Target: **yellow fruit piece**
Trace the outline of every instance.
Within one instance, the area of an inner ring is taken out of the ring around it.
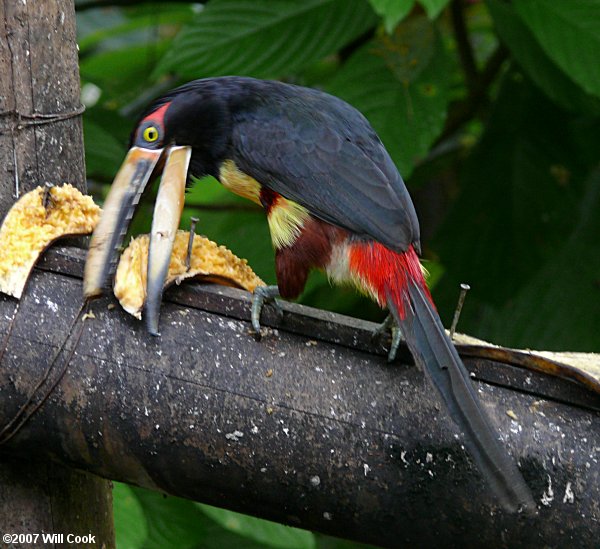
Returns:
[[[70,183],[45,189],[41,186],[22,196],[10,209],[0,229],[0,291],[15,297],[20,298],[30,273],[40,254],[55,240],[64,236],[90,234],[99,220],[101,210],[89,196],[84,195]]]
[[[251,292],[258,286],[266,285],[252,270],[245,259],[240,259],[224,246],[220,246],[204,237],[197,235],[194,238],[189,272],[186,268],[186,261],[189,236],[189,232],[178,230],[176,234],[165,287],[174,283],[179,284],[183,279],[195,277],[202,280],[244,289]],[[139,319],[146,297],[146,281],[148,257],[149,235],[141,235],[132,240],[121,256],[117,269],[114,287],[114,293],[124,310]]]

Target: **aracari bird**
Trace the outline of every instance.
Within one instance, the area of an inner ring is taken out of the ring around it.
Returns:
[[[147,278],[147,303],[144,313],[150,333],[158,334],[158,313],[175,232],[179,225],[187,176],[212,175],[230,190],[264,207],[276,256],[277,286],[257,290],[253,304],[253,327],[260,334],[259,317],[263,302],[278,295],[293,300],[303,291],[310,269],[322,269],[334,282],[348,282],[389,309],[416,362],[424,368],[456,424],[464,432],[469,451],[505,509],[535,508],[532,496],[514,461],[508,455],[479,401],[467,371],[444,330],[429,293],[418,257],[420,249],[419,222],[405,183],[378,136],[364,116],[346,102],[320,91],[277,82],[238,77],[200,79],[179,87],[149,105],[132,134],[132,146],[106,200],[104,212],[92,239],[85,270],[84,291],[86,298],[100,294],[114,268],[117,253],[135,206],[148,181],[162,173],[153,219]],[[390,353],[393,358],[399,340],[395,340]]]

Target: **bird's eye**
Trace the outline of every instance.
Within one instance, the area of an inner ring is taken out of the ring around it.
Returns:
[[[158,139],[159,135],[159,133],[158,129],[154,126],[150,126],[146,128],[145,128],[143,132],[143,137],[146,142],[150,142],[150,143],[154,142]]]

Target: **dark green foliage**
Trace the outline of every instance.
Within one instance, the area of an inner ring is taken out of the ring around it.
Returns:
[[[124,156],[134,119],[147,102],[168,89],[193,78],[233,73],[273,78],[324,89],[347,100],[367,116],[383,140],[411,190],[415,192],[422,226],[424,255],[433,276],[435,298],[446,321],[451,317],[460,281],[472,284],[459,330],[506,345],[573,351],[600,351],[600,253],[600,63],[600,11],[596,0],[489,0],[477,2],[435,0],[210,0],[203,6],[186,2],[115,1],[110,8],[86,9],[91,0],[77,0],[81,70],[87,111],[84,117],[88,173],[92,188],[101,199]],[[120,547],[169,547],[177,537],[177,547],[356,547],[339,542],[180,501],[121,487],[116,494]],[[188,193],[182,224],[186,228],[192,215],[200,218],[198,230],[244,257],[268,283],[274,283],[273,256],[264,215],[256,206],[229,194],[214,181],[201,180]],[[346,288],[330,289],[323,275],[311,278],[303,297],[305,303],[371,319],[384,318],[376,306]],[[148,231],[152,198],[147,196],[132,230]]]
[[[182,29],[171,48],[158,65],[157,73],[176,72],[183,77],[191,79],[209,76],[236,75],[246,75],[264,78],[271,78],[287,74],[334,53],[376,24],[377,20],[366,0],[305,0],[301,2],[294,0],[282,0],[275,2],[268,0],[213,0],[187,25]]]
[[[173,497],[168,497],[158,493],[117,483],[114,490],[115,506],[115,526],[118,549],[234,549],[370,549],[367,545],[353,543],[259,519],[233,512]]]

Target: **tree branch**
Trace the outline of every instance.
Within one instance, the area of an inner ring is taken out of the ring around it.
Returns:
[[[457,44],[460,59],[469,92],[472,93],[477,84],[478,76],[478,72],[472,47],[469,37],[464,17],[463,4],[462,0],[452,0],[450,8],[451,19]]]
[[[12,419],[51,359],[57,357],[46,386],[53,385],[67,363],[66,373],[44,404],[1,450],[16,456],[47,456],[95,474],[307,528],[386,547],[439,545],[439,539],[450,539],[460,546],[497,546],[501,536],[507,546],[553,545],[554,540],[576,536],[580,547],[592,547],[598,538],[600,471],[587,463],[600,443],[598,396],[564,380],[480,358],[465,358],[466,367],[474,369],[480,396],[539,501],[551,476],[555,499],[535,517],[509,516],[495,509],[490,494],[465,453],[455,429],[419,369],[409,365],[391,367],[385,363],[384,350],[370,340],[374,324],[285,302],[281,316],[268,306],[262,319],[271,329],[261,344],[249,335],[250,294],[217,286],[182,285],[167,291],[161,315],[161,338],[148,335],[141,324],[113,306],[114,299],[106,297],[91,303],[93,315],[70,330],[80,306],[83,251],[51,249],[35,271],[19,306],[0,369],[0,426]],[[15,304],[13,299],[0,296],[0,335],[6,335]]]
[[[483,70],[479,75],[469,95],[466,99],[457,102],[452,106],[444,129],[442,133],[436,141],[434,147],[440,144],[456,133],[464,124],[476,117],[486,105],[488,101],[488,93],[490,87],[496,78],[503,64],[508,58],[508,52],[501,44],[489,58]]]

